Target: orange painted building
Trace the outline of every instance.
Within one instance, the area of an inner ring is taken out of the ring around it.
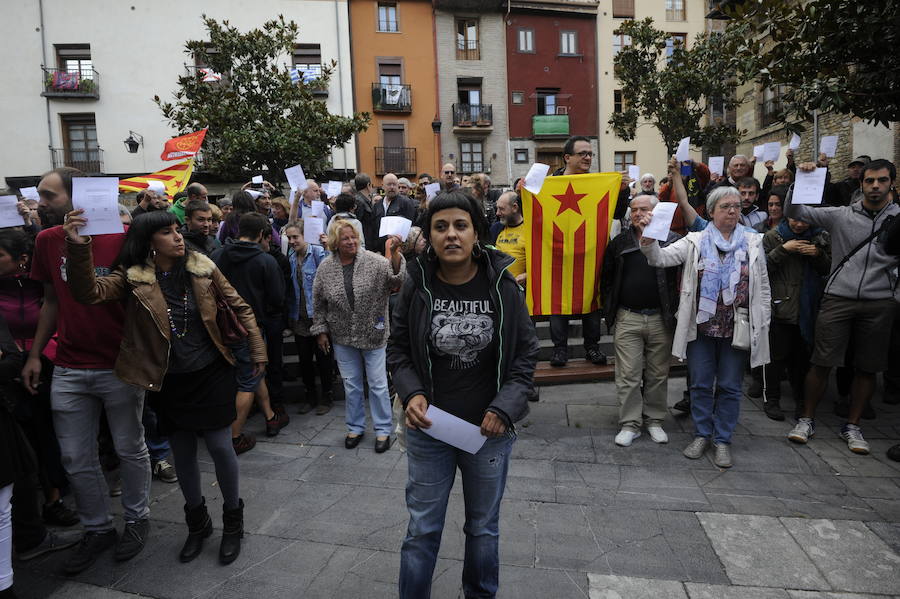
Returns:
[[[378,186],[384,174],[392,173],[414,179],[417,174],[426,172],[436,177],[439,169],[440,139],[432,124],[438,113],[438,99],[433,8],[429,0],[407,0],[392,2],[380,2],[376,0],[349,0],[351,50],[354,87],[354,111],[369,112],[372,117],[368,130],[357,135],[357,171],[369,175]]]

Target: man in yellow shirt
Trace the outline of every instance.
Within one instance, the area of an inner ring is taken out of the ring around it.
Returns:
[[[513,257],[515,261],[508,269],[520,285],[524,285],[527,276],[526,271],[526,245],[524,219],[518,194],[514,191],[509,191],[502,194],[498,199],[496,205],[496,212],[498,220],[505,226],[497,236],[496,247],[505,253]]]

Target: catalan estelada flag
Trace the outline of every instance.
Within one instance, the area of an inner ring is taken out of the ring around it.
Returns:
[[[527,266],[528,272],[526,294],[528,308],[532,315],[562,315],[591,313],[599,308],[597,292],[601,268],[621,182],[620,173],[592,173],[579,175],[547,177],[538,195],[522,190],[525,225],[528,229],[526,237]]]
[[[153,180],[162,182],[165,186],[167,196],[171,198],[178,192],[182,190],[187,186],[193,171],[193,157],[179,163],[169,166],[162,170],[146,175],[119,180],[119,190],[126,192],[140,192],[148,187],[148,181]]]

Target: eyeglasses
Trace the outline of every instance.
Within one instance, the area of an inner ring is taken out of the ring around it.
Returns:
[[[730,204],[721,204],[716,207],[717,209],[721,209],[725,211],[739,211],[741,208],[741,204],[737,203]]]
[[[446,170],[448,171],[444,171],[444,174],[455,174],[455,171],[451,170]]]
[[[591,151],[581,151],[581,152],[574,153],[582,158],[593,157],[594,153]]]

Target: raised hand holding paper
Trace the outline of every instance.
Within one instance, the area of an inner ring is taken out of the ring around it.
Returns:
[[[792,204],[799,204],[816,205],[821,204],[823,197],[827,168],[821,167],[811,172],[805,172],[798,169],[796,173],[793,189]]]
[[[764,145],[764,150],[763,161],[777,161],[780,155],[781,150],[781,146],[779,142],[769,142]]]
[[[156,193],[164,195],[166,191],[165,189],[165,185],[162,181],[154,180],[148,180],[147,183],[147,189]]]
[[[311,215],[320,218],[324,219],[325,213],[325,202],[318,200],[313,200],[311,204]]]
[[[765,152],[765,148],[764,144],[754,146],[753,153],[754,158],[758,161],[763,158]]]
[[[36,187],[26,187],[19,190],[21,195],[24,199],[28,199],[38,201],[40,200],[39,194]]]
[[[324,220],[325,219],[313,216],[308,216],[303,218],[304,224],[304,239],[307,243],[315,245],[321,245],[320,238],[321,235],[324,231]]]
[[[549,165],[538,163],[533,163],[525,177],[524,187],[530,192],[535,195],[538,195],[545,179],[549,171]]]
[[[801,141],[801,136],[795,133],[792,137],[789,143],[789,150],[795,151],[799,148]]]
[[[440,183],[433,183],[425,185],[426,200],[429,200],[436,196],[440,189]]]
[[[836,154],[838,140],[838,136],[825,136],[821,138],[819,151],[827,156],[825,157],[833,158]]]
[[[72,181],[72,201],[73,207],[84,211],[83,217],[87,220],[87,224],[78,231],[80,235],[85,236],[118,233],[122,233],[124,228],[119,216],[118,205],[118,189],[119,179],[115,177],[74,177]]]
[[[391,235],[398,235],[402,241],[406,240],[413,222],[404,217],[396,216],[387,216],[380,220],[379,237],[383,237]]]
[[[434,438],[472,454],[476,454],[488,439],[482,435],[479,427],[430,404],[425,415],[432,423],[429,428],[420,430]]]
[[[690,137],[685,137],[680,140],[676,153],[676,158],[678,162],[682,162],[690,160],[690,153],[689,149],[690,143]]]
[[[709,157],[709,168],[711,173],[720,176],[724,174],[724,156],[718,156],[714,157]]]
[[[259,175],[257,176],[253,176],[251,182],[254,184],[262,184],[263,182],[263,176]]]
[[[341,181],[328,181],[327,186],[326,193],[328,198],[332,198],[335,197],[341,193],[342,185]]]
[[[297,190],[304,191],[307,187],[306,178],[301,165],[297,164],[284,170],[285,174],[288,183],[293,192]]]
[[[653,210],[650,223],[643,229],[643,236],[661,241],[665,241],[668,237],[675,210],[677,208],[677,204],[673,202],[660,202]]]
[[[640,177],[640,169],[639,165],[630,165],[628,168],[628,177],[635,181],[639,181]]]
[[[0,227],[12,227],[24,225],[24,220],[17,208],[18,200],[17,196],[13,195],[0,196]]]

